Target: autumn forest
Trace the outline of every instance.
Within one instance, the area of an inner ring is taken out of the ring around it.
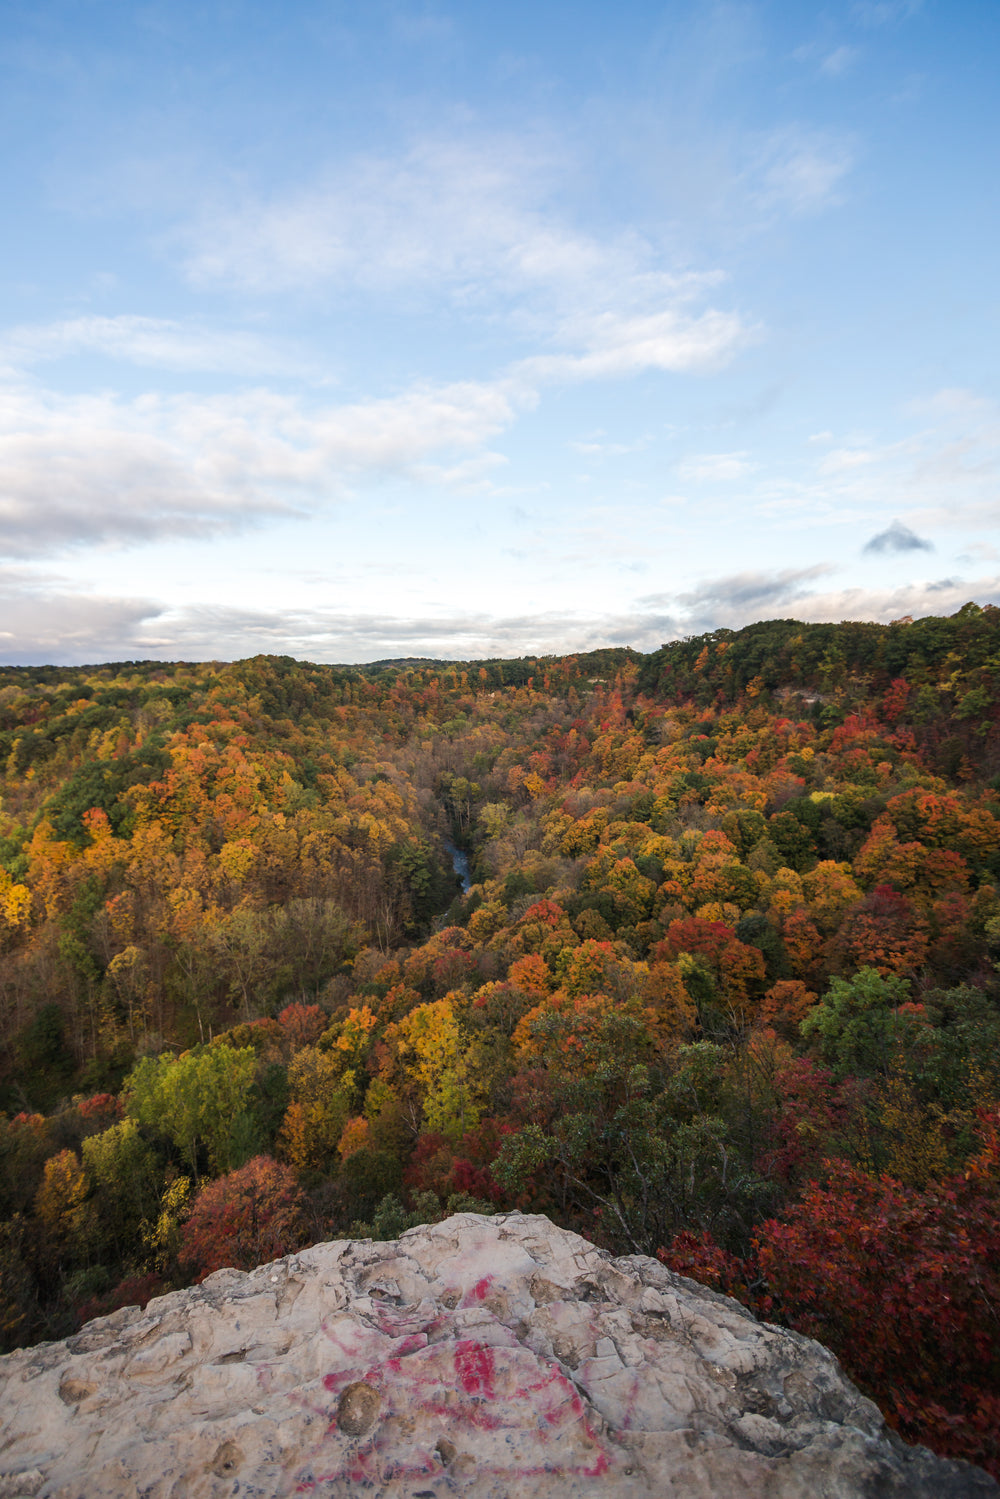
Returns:
[[[650,655],[614,648],[576,656],[456,663],[412,659],[341,668],[266,656],[230,664],[131,662],[85,668],[0,668],[0,1349],[68,1335],[82,1322],[236,1264],[246,1268],[315,1241],[363,1234],[383,1238],[454,1211],[539,1210],[616,1253],[646,1253],[829,1345],[904,1437],[1000,1471],[1000,608],[967,605],[957,615],[892,624],[768,622],[673,643]]]

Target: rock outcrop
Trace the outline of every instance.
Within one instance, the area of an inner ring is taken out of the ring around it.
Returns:
[[[832,1355],[813,1341],[756,1321],[735,1303],[638,1256],[615,1259],[542,1217],[511,1214],[490,1218],[466,1215],[407,1232],[397,1243],[339,1242],[320,1245],[251,1272],[219,1271],[201,1285],[92,1322],[68,1340],[17,1352],[0,1361],[0,1497],[197,1499],[201,1496],[378,1496],[382,1499],[567,1499],[571,1496],[806,1499],[953,1499],[1000,1494],[986,1473],[903,1444],[887,1432],[876,1408],[845,1379]]]

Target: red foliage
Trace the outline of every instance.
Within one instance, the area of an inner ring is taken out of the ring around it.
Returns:
[[[476,968],[476,955],[456,949],[446,952],[436,959],[432,966],[432,973],[435,985],[442,992],[459,987],[474,975]]]
[[[564,914],[563,908],[552,900],[545,898],[535,903],[526,911],[521,919],[523,924],[540,922],[552,928],[556,927]]]
[[[682,951],[697,956],[703,956],[716,963],[721,955],[732,942],[736,940],[734,930],[722,922],[711,921],[698,917],[689,917],[670,922],[665,939],[656,945],[653,954],[654,959],[673,961]]]
[[[655,946],[651,954],[652,961],[673,960],[683,952],[701,958],[712,972],[726,998],[739,1008],[746,1004],[751,994],[761,992],[765,976],[765,963],[759,950],[737,939],[732,929],[724,923],[697,917],[688,917],[669,922],[665,939]]]
[[[792,1326],[831,1345],[851,1373],[879,1401],[889,1420],[906,1439],[922,1441],[941,1453],[978,1463],[1000,1478],[1000,1113],[982,1114],[983,1149],[964,1172],[916,1191],[889,1177],[874,1178],[846,1163],[829,1163],[827,1186],[812,1185],[784,1223],[768,1221],[759,1232],[760,1263],[776,1305]]]
[[[105,1092],[80,1101],[77,1106],[80,1117],[87,1127],[87,1134],[102,1132],[121,1120],[124,1114],[123,1105],[115,1095]]]
[[[297,1051],[306,1046],[314,1044],[328,1027],[329,1019],[325,1012],[317,1005],[304,1005],[300,1003],[294,1003],[284,1008],[277,1017],[279,1022],[292,1044],[293,1050]]]
[[[425,1132],[418,1139],[404,1175],[404,1184],[411,1189],[433,1191],[444,1203],[452,1193],[465,1192],[480,1199],[501,1203],[504,1194],[494,1181],[490,1168],[498,1153],[504,1137],[512,1132],[512,1126],[487,1119],[464,1134],[457,1145],[452,1145],[438,1132]]]
[[[905,711],[911,690],[910,686],[903,678],[895,678],[891,683],[889,688],[883,695],[879,708],[882,719],[888,724],[895,724]]]
[[[835,754],[845,749],[856,748],[853,741],[858,740],[866,742],[877,738],[878,726],[870,710],[863,710],[859,713],[851,713],[846,716],[843,723],[835,729],[830,741],[830,753]]]
[[[888,884],[880,884],[854,908],[845,920],[836,936],[826,947],[827,955],[837,971],[848,972],[867,966],[875,967],[884,975],[911,975],[917,972],[927,955],[929,927],[907,899]]]
[[[668,1248],[660,1247],[657,1251],[657,1258],[669,1269],[740,1300],[746,1304],[753,1304],[752,1282],[756,1279],[754,1262],[741,1260],[717,1244],[708,1230],[697,1235],[687,1229],[675,1236]]]
[[[440,1195],[440,1187],[450,1171],[454,1157],[452,1147],[441,1132],[426,1131],[421,1133],[416,1142],[404,1175],[404,1185],[412,1189],[434,1191]]]
[[[300,1248],[305,1239],[304,1198],[292,1169],[266,1156],[257,1156],[242,1167],[203,1187],[196,1197],[189,1217],[183,1226],[180,1259],[201,1280],[218,1269],[229,1266],[248,1270]]]
[[[171,1288],[158,1272],[150,1272],[144,1275],[127,1277],[103,1296],[91,1298],[77,1306],[76,1313],[80,1325],[100,1316],[106,1316],[126,1306],[144,1307],[151,1298],[166,1292]]]
[[[798,1028],[801,1021],[818,1000],[818,995],[796,979],[780,980],[766,991],[757,1016],[758,1026],[772,1028],[788,1040],[794,1041],[798,1039]]]
[[[776,1180],[787,1187],[793,1187],[818,1174],[826,1157],[836,1153],[837,1145],[861,1104],[860,1086],[853,1078],[835,1086],[830,1074],[807,1058],[795,1058],[780,1069],[773,1081],[777,1108],[770,1125],[768,1142],[755,1161],[756,1169],[769,1179]]]

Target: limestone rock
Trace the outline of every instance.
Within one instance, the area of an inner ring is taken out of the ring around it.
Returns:
[[[736,1499],[953,1499],[1000,1494],[985,1472],[900,1443],[823,1347],[805,1338],[758,1322],[737,1304],[638,1256],[615,1259],[538,1215],[462,1216],[405,1233],[397,1243],[339,1242],[319,1245],[252,1272],[220,1271],[196,1287],[93,1321],[68,1340],[17,1352],[0,1361],[0,1499],[102,1499],[106,1496],[179,1499],[292,1495],[389,1499],[564,1499],[613,1495],[618,1499]]]

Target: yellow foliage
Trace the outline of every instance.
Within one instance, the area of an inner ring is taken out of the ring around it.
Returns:
[[[787,868],[780,868],[768,881],[764,888],[764,897],[770,911],[784,917],[805,904],[802,879],[797,872]]]
[[[698,918],[710,921],[723,923],[733,928],[739,923],[742,914],[739,907],[731,902],[709,901],[697,907],[693,914]]]
[[[191,1180],[185,1176],[178,1176],[165,1189],[161,1197],[159,1214],[154,1225],[144,1224],[142,1232],[142,1242],[148,1256],[148,1262],[153,1268],[161,1270],[169,1268],[176,1257],[179,1245],[180,1228],[190,1212],[191,1200]]]
[[[43,818],[39,823],[28,846],[29,874],[31,885],[40,897],[47,915],[52,916],[58,912],[68,882],[67,878],[69,867],[73,862],[75,851],[69,843],[56,840],[52,826],[48,819]]]
[[[652,1015],[652,1025],[660,1046],[673,1046],[686,1040],[693,1032],[697,1016],[696,1007],[687,990],[678,964],[660,961],[652,964],[642,992]]]
[[[247,879],[257,862],[258,852],[254,844],[247,837],[223,843],[218,855],[218,867],[225,878],[240,885]]]
[[[9,927],[16,929],[26,924],[31,914],[31,893],[27,886],[14,882],[6,870],[0,870],[0,914]]]
[[[469,918],[467,928],[470,934],[477,943],[485,943],[488,939],[505,926],[508,914],[507,910],[498,900],[491,900],[475,910]]]
[[[359,1009],[351,1009],[339,1027],[334,1049],[342,1055],[337,1064],[338,1068],[343,1068],[345,1058],[357,1063],[362,1060],[367,1050],[370,1036],[377,1023],[377,1017],[366,1003]]]
[[[521,991],[542,998],[552,989],[552,977],[544,960],[539,954],[535,953],[521,957],[511,964],[508,974],[508,982]]]
[[[463,1037],[455,1004],[465,997],[453,992],[438,1001],[420,1005],[387,1031],[387,1038],[396,1040],[401,1058],[420,1089],[427,1126],[455,1139],[478,1122],[484,1106],[484,1081],[479,1074],[477,1048]]]
[[[308,1045],[294,1055],[289,1065],[288,1078],[292,1100],[286,1111],[278,1137],[280,1153],[299,1171],[319,1170],[328,1162],[336,1147],[348,1115],[342,1053],[324,1052]]]
[[[42,1182],[36,1194],[34,1206],[36,1217],[55,1241],[60,1245],[81,1244],[89,1235],[91,1220],[87,1202],[88,1185],[84,1169],[72,1150],[65,1149],[45,1162]]]
[[[949,1154],[947,1140],[949,1121],[940,1108],[932,1104],[924,1104],[916,1097],[909,1079],[900,1073],[892,1073],[882,1086],[871,1131],[870,1148],[874,1165],[911,1188],[924,1188],[929,1180],[939,1178],[947,1171]]]
[[[846,910],[862,898],[862,891],[853,878],[850,864],[825,860],[818,863],[814,869],[802,877],[802,888],[812,917],[821,931],[827,933],[835,931]]]

